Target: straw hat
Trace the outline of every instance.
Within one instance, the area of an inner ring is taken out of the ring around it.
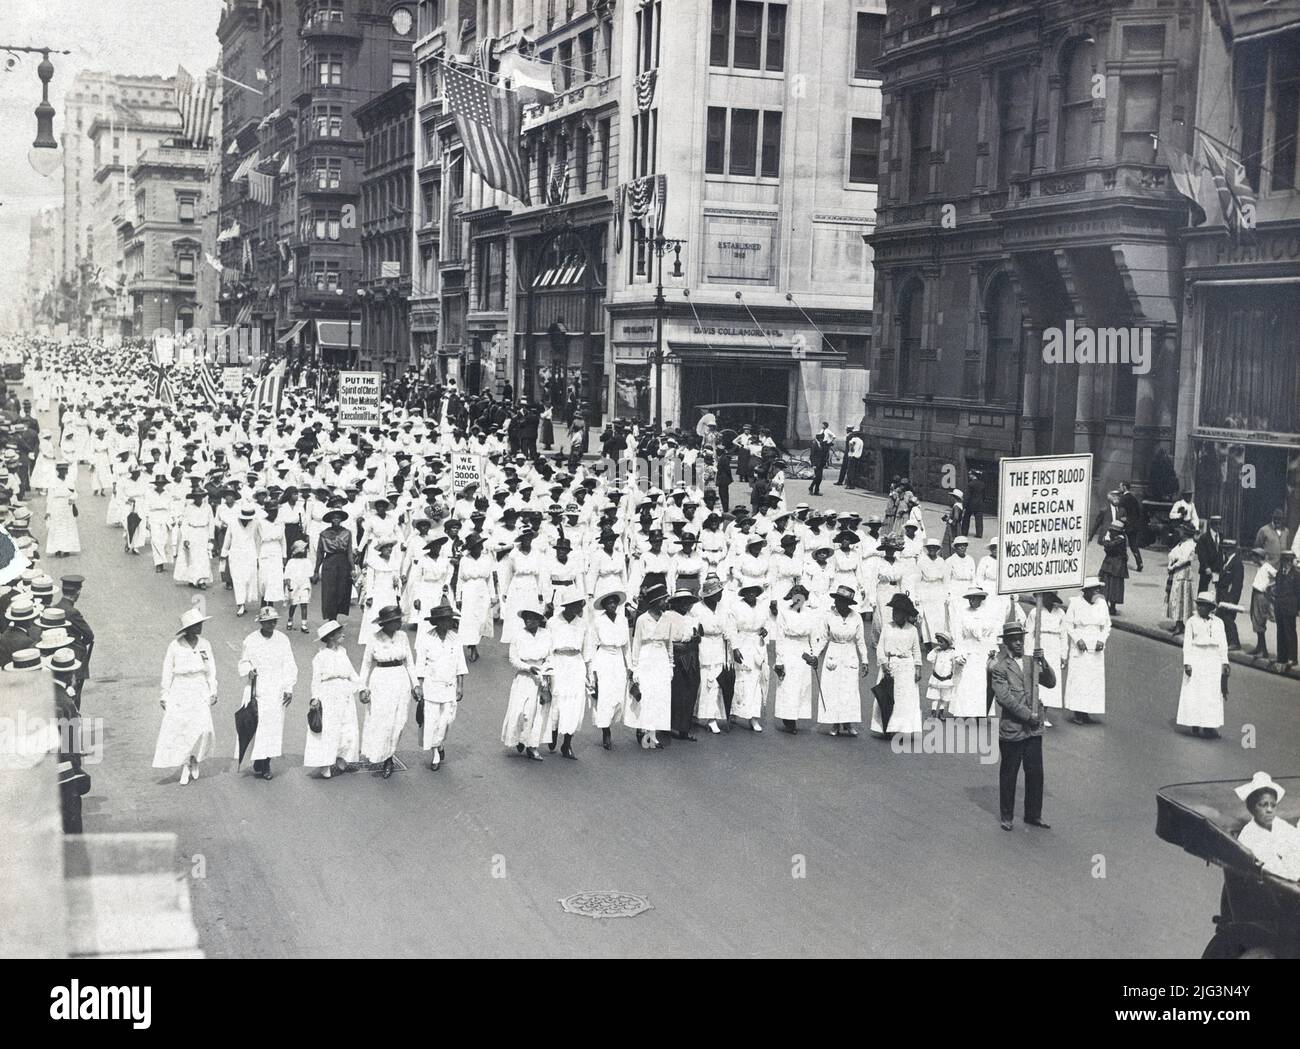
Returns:
[[[45,667],[56,673],[63,673],[76,671],[82,667],[82,662],[76,658],[76,654],[71,648],[63,647],[53,653],[42,661]]]
[[[329,637],[343,629],[343,624],[335,620],[327,620],[317,629],[317,640],[323,642]]]
[[[14,652],[9,663],[5,664],[3,669],[10,672],[39,670],[42,666],[42,662],[39,651],[33,648],[28,648]]]
[[[274,606],[264,606],[258,612],[254,622],[260,623],[267,622],[277,622],[279,618],[279,614],[277,610]]]
[[[190,608],[180,616],[181,628],[176,631],[177,636],[194,626],[206,622],[213,617],[204,615],[199,608]]]

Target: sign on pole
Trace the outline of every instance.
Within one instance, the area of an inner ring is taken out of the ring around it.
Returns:
[[[1086,574],[1085,554],[1088,536],[1092,469],[1092,454],[1079,454],[1008,458],[1000,460],[1000,549],[998,553],[998,594],[1011,594],[1082,587]]]
[[[222,373],[222,388],[226,394],[238,395],[242,392],[245,370],[240,367],[226,367]]]
[[[458,453],[453,458],[453,494],[459,494],[469,484],[482,485],[482,473],[483,461],[479,455],[467,453]]]
[[[371,427],[380,425],[381,376],[378,372],[356,371],[339,372],[338,392],[339,406],[337,419],[339,427]]]

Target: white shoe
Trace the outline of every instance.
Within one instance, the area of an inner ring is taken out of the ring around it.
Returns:
[[[182,768],[179,781],[180,785],[186,785],[190,782],[191,776],[190,766],[186,763]]]
[[[716,720],[708,722],[709,731],[714,734],[720,734],[721,730]]]
[[[322,773],[322,778],[329,779],[327,778],[332,778],[333,772],[333,766],[325,767]]]
[[[236,615],[242,617],[246,611],[244,605],[237,606]]]
[[[305,633],[309,632],[309,628],[307,623],[303,622],[301,625],[301,632]]]
[[[200,770],[197,762],[192,762],[189,766],[191,780],[196,780],[199,778]]]
[[[759,719],[751,719],[751,727],[752,731],[760,733],[763,731],[762,726],[758,720]]]

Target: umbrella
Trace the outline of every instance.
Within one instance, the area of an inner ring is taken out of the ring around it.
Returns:
[[[894,684],[892,676],[885,675],[871,690],[880,708],[882,727],[887,728],[892,716],[895,701],[894,692]]]
[[[256,695],[256,688],[255,683],[248,686],[249,697],[247,702],[236,710],[234,717],[238,742],[237,763],[238,768],[257,730],[259,717]]]
[[[697,435],[702,437],[707,435],[710,427],[717,427],[717,422],[716,415],[711,412],[706,412],[700,419],[696,427],[696,431]]]

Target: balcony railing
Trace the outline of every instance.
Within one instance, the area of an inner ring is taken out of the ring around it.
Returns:
[[[304,39],[341,38],[361,38],[363,34],[361,24],[355,15],[331,9],[317,11],[308,15],[302,22],[299,35]]]

